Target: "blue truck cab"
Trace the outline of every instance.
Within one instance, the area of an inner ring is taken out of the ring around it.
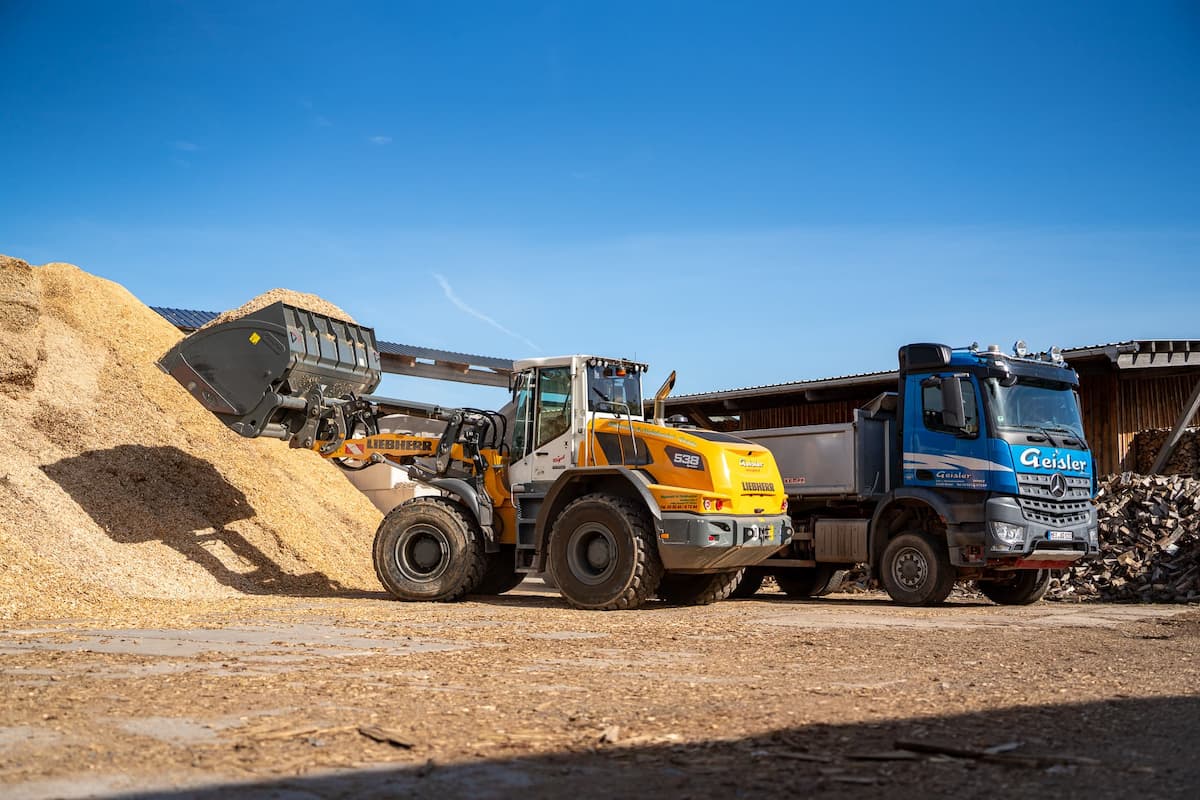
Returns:
[[[958,502],[981,507],[982,521],[972,512],[963,520],[947,519],[956,528],[949,554],[954,565],[1051,569],[1060,568],[1097,551],[1098,526],[1093,502],[1096,486],[1092,456],[1085,438],[1077,393],[1078,377],[1055,350],[1031,357],[1020,342],[1010,356],[997,348],[952,350],[945,345],[915,344],[902,347],[899,354],[902,393],[899,409],[903,486],[927,488]]]
[[[1084,434],[1077,391],[1078,377],[1055,349],[1034,355],[1019,341],[1010,355],[996,346],[955,349],[943,344],[917,343],[900,347],[898,391],[885,393],[855,411],[853,422],[743,431],[738,434],[772,449],[780,468],[795,529],[792,542],[748,576],[750,582],[772,574],[782,589],[791,596],[818,596],[836,585],[838,572],[863,562],[898,604],[927,605],[943,602],[957,580],[974,580],[984,595],[1001,604],[1027,604],[1042,598],[1055,571],[1099,552],[1093,459]]]

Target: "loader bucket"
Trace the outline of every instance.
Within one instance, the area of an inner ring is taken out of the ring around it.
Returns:
[[[205,407],[236,433],[251,438],[264,435],[290,440],[309,417],[328,407],[327,401],[371,392],[382,377],[374,330],[279,302],[240,318],[200,330],[184,338],[157,361],[160,367],[178,381]]]

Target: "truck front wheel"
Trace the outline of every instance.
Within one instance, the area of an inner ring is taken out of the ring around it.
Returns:
[[[883,554],[880,575],[884,587],[893,601],[905,606],[924,606],[940,604],[949,596],[956,579],[955,569],[951,565],[945,543],[924,532],[907,532],[897,536],[889,542]]]
[[[381,584],[398,599],[408,601],[454,601],[474,590],[484,574],[486,559],[481,530],[461,506],[440,497],[419,497],[395,507],[384,519],[378,528],[373,547],[374,565]]]
[[[998,604],[1005,605],[1027,605],[1038,601],[1046,594],[1051,580],[1050,570],[1021,570],[1013,572],[1007,577],[991,580],[980,580],[976,583],[980,591],[989,599]]]
[[[663,573],[652,522],[646,510],[639,504],[625,498],[598,493],[581,496],[569,504],[553,523],[548,550],[550,573],[564,599],[575,608],[602,610],[633,609],[643,604],[657,592]]]

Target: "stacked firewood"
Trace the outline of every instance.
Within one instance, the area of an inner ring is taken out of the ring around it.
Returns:
[[[1187,428],[1173,450],[1161,474],[1175,475],[1180,474],[1200,477],[1200,430]],[[1172,432],[1168,429],[1150,429],[1139,432],[1133,439],[1130,446],[1134,468],[1138,473],[1149,474],[1163,444]]]
[[[1126,473],[1103,478],[1097,501],[1100,525],[1101,557],[1077,565],[1065,571],[1052,582],[1048,598],[1146,602],[1183,602],[1200,601],[1200,481],[1186,476],[1153,476]]]

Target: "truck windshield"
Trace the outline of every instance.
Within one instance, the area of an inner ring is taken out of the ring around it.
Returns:
[[[642,413],[642,401],[640,387],[640,374],[635,371],[611,366],[595,365],[587,367],[588,402],[590,411],[626,414],[640,417]]]
[[[985,382],[992,420],[999,429],[1038,430],[1060,433],[1068,433],[1083,441],[1084,437],[1078,399],[1071,386],[1065,384],[1031,379],[1020,379],[1013,386],[1004,386],[996,378],[989,378]]]

